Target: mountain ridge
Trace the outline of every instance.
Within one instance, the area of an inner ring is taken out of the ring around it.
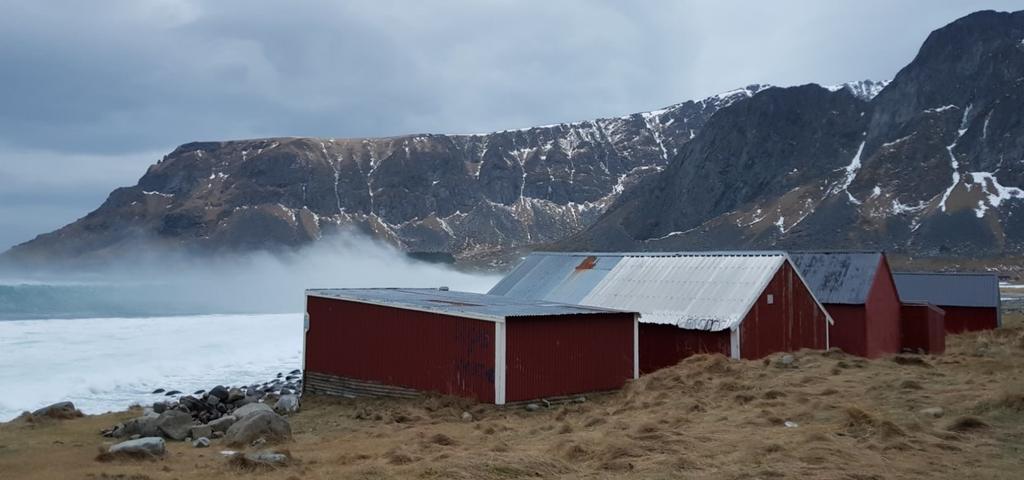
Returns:
[[[412,252],[439,252],[465,256],[558,240],[590,223],[627,186],[660,169],[682,144],[692,139],[712,113],[769,87],[753,85],[695,101],[680,102],[658,110],[621,116],[477,134],[413,134],[365,139],[283,137],[183,144],[151,166],[135,186],[116,189],[98,209],[67,226],[12,248],[4,256],[26,259],[97,257],[101,260],[122,251],[125,246],[141,242],[200,252],[290,247],[308,243],[339,230],[353,228]]]
[[[876,248],[908,255],[966,257],[1020,255],[1024,228],[1019,212],[1024,191],[1011,185],[1024,185],[1024,126],[1018,113],[1024,110],[1024,13],[978,12],[931,33],[916,57],[864,105],[810,88],[797,87],[764,93],[710,118],[702,136],[681,149],[680,153],[644,190],[619,199],[600,220],[559,247],[568,248],[667,250],[719,247],[736,248]],[[777,177],[767,178],[766,165]]]
[[[1024,192],[1024,124],[1024,13],[983,12],[968,15],[930,34],[915,57],[891,81],[781,87],[755,84],[696,101],[682,102],[651,112],[478,134],[417,134],[368,139],[277,138],[183,144],[150,168],[135,186],[116,189],[98,209],[69,225],[10,249],[3,257],[25,261],[105,259],[142,240],[175,249],[210,253],[295,247],[352,228],[411,252],[449,255],[460,260],[485,259],[540,244],[566,249],[623,250],[680,250],[710,248],[877,248],[910,255],[966,257],[1024,254],[1024,219],[1018,213]]]

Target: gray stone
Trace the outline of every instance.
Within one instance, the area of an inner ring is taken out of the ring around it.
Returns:
[[[542,407],[538,404],[534,403],[530,403],[525,406],[526,411],[536,411],[540,409]]]
[[[920,415],[929,416],[935,418],[941,418],[944,414],[944,409],[940,407],[928,407],[930,408],[925,408],[919,411]]]
[[[203,437],[210,437],[213,432],[212,428],[208,425],[198,425],[190,428],[189,432],[189,436],[194,439],[197,439]]]
[[[209,395],[205,400],[208,406],[215,407],[221,403],[221,399],[218,397],[213,395]]]
[[[167,410],[167,404],[164,402],[154,402],[153,406],[152,407],[152,411],[156,413],[156,414],[160,414]]]
[[[76,408],[72,402],[68,401],[58,402],[36,410],[32,412],[32,416],[37,417],[46,417],[62,419],[81,417],[82,413],[78,410]]]
[[[129,437],[135,435],[139,435],[142,437],[153,437],[162,435],[157,425],[157,420],[160,416],[142,416],[130,419],[115,427],[113,431],[112,436],[119,438]]]
[[[199,437],[191,443],[194,448],[205,448],[209,447],[211,442],[209,438],[205,437]]]
[[[779,365],[785,367],[790,367],[795,366],[795,357],[790,354],[784,354],[779,361]]]
[[[271,407],[263,403],[250,403],[238,408],[232,412],[233,416],[240,420],[251,414],[262,411],[274,411]]]
[[[299,409],[299,398],[295,395],[290,394],[286,395],[282,395],[275,404],[274,411],[280,414],[288,414],[297,412]]]
[[[228,390],[228,394],[226,402],[230,403],[234,403],[245,398],[245,394],[240,388],[234,387]]]
[[[160,456],[164,455],[166,448],[164,439],[159,437],[145,437],[131,440],[130,440],[113,445],[109,448],[108,453],[115,454],[153,456]]]
[[[464,411],[463,413],[462,411],[461,417],[463,421],[470,422],[474,420],[474,419],[473,415],[469,412],[468,411]]]
[[[287,464],[289,460],[288,456],[282,453],[272,452],[257,452],[246,454],[246,458],[251,461],[259,463],[262,463],[273,466],[283,466]]]
[[[176,410],[172,410],[162,413],[155,421],[156,428],[167,438],[180,441],[187,437],[192,426],[192,417],[187,413]]]
[[[249,445],[258,439],[263,439],[269,442],[278,442],[287,440],[291,438],[291,427],[287,420],[272,411],[259,411],[248,415],[240,419],[227,430],[225,440],[229,446],[245,446]]]
[[[229,391],[225,386],[219,385],[209,390],[209,396],[217,398],[221,402],[226,401],[229,397]]]
[[[192,396],[186,395],[187,396],[182,396],[179,400],[181,406],[185,407],[188,411],[196,413],[206,411],[210,409],[210,406],[203,401]]]

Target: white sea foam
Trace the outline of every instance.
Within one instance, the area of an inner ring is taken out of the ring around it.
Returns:
[[[146,404],[166,397],[150,394],[156,388],[176,389],[187,393],[221,384],[247,384],[270,380],[279,372],[287,372],[301,366],[302,314],[267,314],[263,315],[205,315],[172,317],[61,319],[0,321],[0,385],[5,393],[0,396],[0,421],[6,421],[26,410],[32,410],[57,401],[69,400],[89,414],[123,409],[136,402]]]

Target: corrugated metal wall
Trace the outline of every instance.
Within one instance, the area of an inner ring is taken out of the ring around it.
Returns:
[[[901,348],[901,310],[899,298],[888,262],[882,257],[865,304],[866,338],[866,351],[862,354],[870,359],[899,352]]]
[[[945,312],[937,307],[925,304],[908,304],[901,307],[902,322],[902,347],[914,350],[922,350],[926,353],[933,354],[942,354],[945,349],[945,329],[944,322]]]
[[[878,265],[864,304],[827,304],[826,308],[835,321],[829,333],[830,347],[838,348],[848,353],[869,358],[874,358],[899,352],[901,348],[901,316],[899,299],[888,264],[884,258],[880,256]]]
[[[639,351],[640,370],[642,374],[650,373],[659,369],[674,365],[686,358],[696,354],[715,353],[730,355],[730,331],[726,330],[713,332],[681,329],[673,325],[650,324],[640,323],[639,328]]]
[[[306,371],[326,374],[472,398],[485,402],[494,402],[494,324],[490,322],[360,303],[314,297],[308,297],[307,309],[310,319],[310,328],[306,335]]]
[[[634,314],[596,314],[592,315],[567,315],[552,317],[530,317],[510,318],[506,323],[506,401],[510,402],[621,388],[625,382],[633,377]]]
[[[803,348],[822,349],[826,348],[826,315],[815,300],[812,294],[795,273],[790,262],[785,262],[776,273],[745,318],[740,327],[741,357],[745,359],[757,359],[776,352],[795,351]],[[772,302],[768,304],[768,295],[772,295]]]
[[[954,334],[958,333],[991,329],[997,328],[999,320],[999,313],[997,308],[970,307],[960,307],[939,305],[945,312],[945,329],[946,333]]]

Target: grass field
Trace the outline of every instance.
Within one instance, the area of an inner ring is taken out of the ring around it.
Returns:
[[[216,440],[210,449],[194,449],[183,443],[170,443],[166,459],[152,461],[132,460],[97,462],[100,429],[139,413],[125,412],[37,424],[18,422],[0,425],[0,479],[66,479],[309,478],[453,478],[476,479],[545,478],[698,478],[705,479],[804,478],[852,479],[963,478],[1020,478],[1024,469],[1024,316],[1008,312],[1001,330],[947,337],[947,354],[866,360],[839,353],[799,352],[793,368],[782,368],[776,361],[735,361],[713,356],[698,356],[635,381],[620,392],[592,397],[587,402],[528,412],[523,409],[477,405],[458,399],[435,397],[412,400],[351,400],[309,396],[302,412],[291,417],[295,438],[284,447],[297,459],[294,465],[274,471],[240,471],[227,463]],[[919,412],[927,407],[942,407],[944,414],[937,418]],[[473,421],[462,420],[465,410],[473,414]]]

